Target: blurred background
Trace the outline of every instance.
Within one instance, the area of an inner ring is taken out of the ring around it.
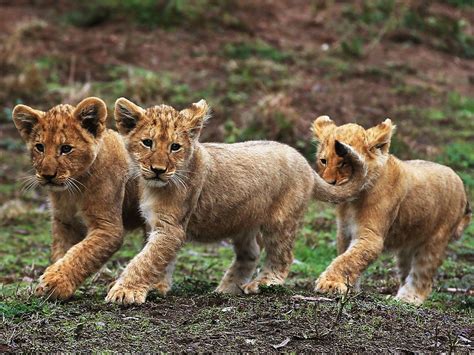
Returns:
[[[252,139],[276,140],[293,145],[312,162],[315,149],[310,130],[312,119],[325,113],[338,123],[356,122],[369,128],[389,116],[398,127],[391,150],[401,158],[424,158],[448,164],[461,175],[472,199],[474,188],[474,4],[472,0],[418,1],[384,0],[333,1],[329,0],[124,0],[68,1],[26,0],[10,1],[0,0],[0,243],[1,249],[0,280],[4,292],[28,285],[37,278],[48,264],[50,227],[43,191],[22,191],[21,177],[28,174],[30,167],[28,156],[11,121],[11,111],[15,104],[23,103],[45,111],[58,103],[76,103],[90,95],[99,96],[107,102],[111,114],[115,99],[124,96],[143,106],[166,103],[181,109],[203,97],[212,105],[213,115],[203,134],[203,141],[234,142]],[[307,288],[335,255],[335,216],[331,206],[316,203],[310,208],[298,240],[290,284]],[[472,306],[472,298],[446,289],[466,289],[473,285],[474,231],[472,225],[462,240],[451,247],[448,258],[438,276],[437,288],[432,300],[444,306],[454,305],[460,309]],[[177,278],[190,281],[201,278],[206,289],[212,289],[232,257],[232,250],[226,245],[214,247],[187,247],[178,266]],[[391,257],[386,257],[371,267],[367,284],[382,293],[393,294],[397,286]],[[127,239],[126,245],[98,278],[111,280],[142,245],[139,237]],[[87,283],[80,292],[93,294],[100,283]]]

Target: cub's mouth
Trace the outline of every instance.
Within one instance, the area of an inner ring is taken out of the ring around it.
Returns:
[[[67,189],[67,185],[64,183],[57,182],[53,182],[49,181],[50,182],[43,182],[41,185],[47,189],[51,191],[63,191]]]
[[[154,176],[156,177],[149,177],[143,176],[143,178],[148,185],[155,187],[161,187],[166,185],[169,183],[169,179],[163,179],[160,177]]]

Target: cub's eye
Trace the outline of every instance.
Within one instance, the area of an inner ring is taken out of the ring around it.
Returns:
[[[71,152],[72,150],[72,146],[68,145],[62,145],[60,149],[61,154],[67,154]]]
[[[320,159],[321,164],[325,166],[327,163],[326,159]]]
[[[153,144],[153,141],[150,139],[146,139],[142,140],[143,145],[147,147],[151,148]]]
[[[172,152],[173,151],[178,151],[181,147],[181,145],[177,143],[172,143],[170,148]]]
[[[35,145],[35,148],[40,152],[44,152],[44,145],[39,143]]]

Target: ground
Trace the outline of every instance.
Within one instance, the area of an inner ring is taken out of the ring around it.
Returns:
[[[60,102],[76,103],[90,94],[104,98],[111,110],[115,98],[125,96],[144,106],[165,102],[181,108],[204,97],[212,105],[214,114],[204,132],[203,140],[229,142],[262,138],[279,140],[294,146],[313,162],[314,148],[309,127],[316,115],[329,114],[337,123],[356,122],[368,127],[390,117],[398,127],[392,151],[403,159],[422,158],[446,163],[460,173],[472,201],[474,194],[474,8],[471,1],[421,1],[416,6],[406,1],[372,0],[339,2],[327,1],[172,1],[126,1],[104,0],[77,5],[74,1],[44,1],[29,3],[4,1],[0,7],[0,246],[0,312],[0,352],[27,351],[299,351],[389,352],[473,351],[474,225],[470,226],[460,241],[451,244],[446,260],[436,275],[434,292],[422,307],[411,307],[391,300],[397,289],[393,256],[385,255],[364,274],[361,293],[355,291],[345,298],[321,298],[312,292],[313,282],[335,255],[335,219],[333,206],[315,202],[309,208],[295,248],[295,262],[285,287],[265,289],[261,295],[247,297],[223,296],[212,293],[233,255],[230,245],[187,245],[180,254],[172,292],[165,299],[153,294],[144,306],[120,307],[103,303],[107,287],[144,243],[138,232],[128,235],[125,245],[102,270],[83,285],[71,301],[61,303],[38,299],[30,294],[35,282],[49,262],[50,224],[45,195],[41,190],[22,190],[22,177],[29,173],[28,156],[10,120],[12,106],[21,102],[44,110]]]

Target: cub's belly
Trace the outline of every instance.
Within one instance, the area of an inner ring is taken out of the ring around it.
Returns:
[[[220,218],[215,220],[211,219],[205,220],[199,220],[191,218],[186,231],[187,240],[206,243],[215,242],[230,238],[231,239],[236,236],[254,231],[260,227],[258,221],[251,219],[238,218],[230,219]]]

